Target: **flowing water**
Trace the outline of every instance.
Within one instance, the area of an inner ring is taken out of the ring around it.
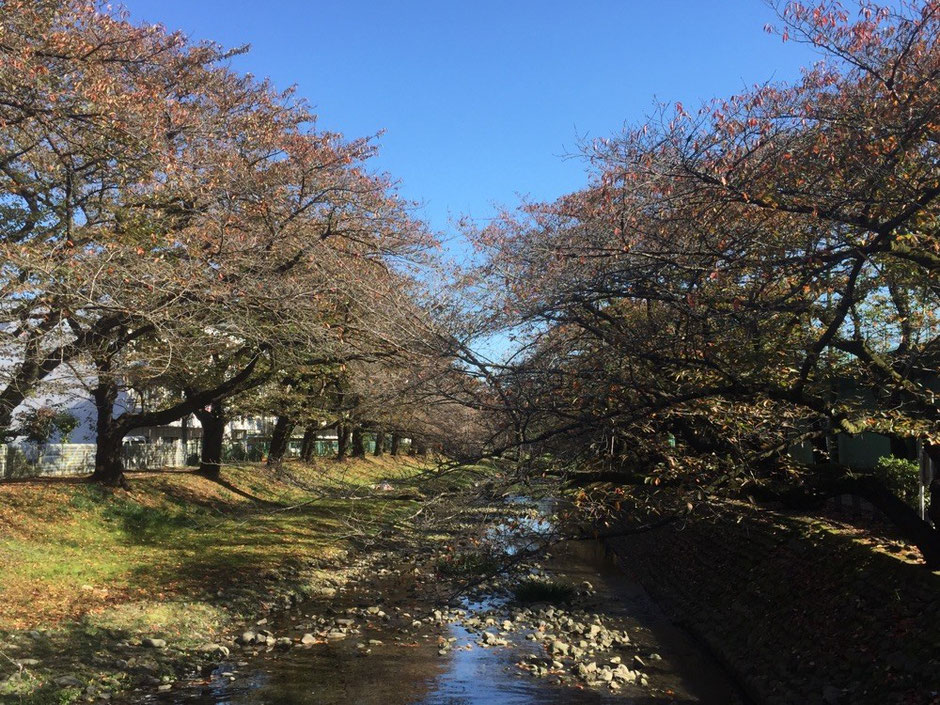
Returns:
[[[251,660],[220,665],[206,680],[136,701],[160,705],[308,705],[358,704],[365,705],[570,705],[612,703],[646,704],[695,703],[730,705],[741,701],[735,687],[722,671],[685,633],[670,624],[642,588],[606,555],[603,545],[590,540],[556,545],[552,558],[544,564],[554,577],[576,584],[589,580],[596,591],[589,609],[601,615],[606,624],[628,630],[633,640],[633,653],[661,656],[643,666],[649,680],[649,687],[629,686],[616,693],[603,689],[554,684],[551,678],[537,678],[519,669],[517,664],[540,646],[514,633],[507,647],[485,648],[478,645],[479,637],[459,624],[440,624],[436,633],[403,635],[398,626],[376,620],[361,625],[362,633],[352,638],[252,656]],[[501,598],[484,596],[480,601],[463,604],[473,614],[498,606]],[[371,604],[353,591],[342,597],[336,615],[345,607]],[[449,638],[454,641],[443,656],[438,650]],[[402,596],[408,592],[399,585],[388,588]],[[367,651],[361,646],[377,639]],[[307,611],[322,610],[321,606],[309,606]]]

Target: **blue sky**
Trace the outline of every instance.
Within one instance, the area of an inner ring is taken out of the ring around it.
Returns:
[[[492,214],[492,204],[513,205],[520,194],[544,201],[584,185],[584,163],[563,156],[576,153],[579,137],[603,137],[644,118],[656,100],[693,106],[710,97],[730,95],[755,82],[792,79],[816,57],[808,49],[763,32],[764,25],[776,19],[762,0],[502,0],[343,0],[125,0],[133,19],[164,23],[169,29],[182,29],[194,39],[213,39],[229,47],[250,43],[253,51],[235,61],[238,70],[272,78],[280,88],[294,84],[318,111],[320,126],[354,137],[385,131],[376,165],[399,180],[403,197],[424,203],[421,213],[437,231],[452,233],[451,220],[465,214],[482,220]]]

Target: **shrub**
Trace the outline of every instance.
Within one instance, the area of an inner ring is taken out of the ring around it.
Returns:
[[[874,471],[874,475],[891,491],[906,502],[912,504],[917,501],[919,485],[919,467],[918,462],[890,456],[880,457]]]

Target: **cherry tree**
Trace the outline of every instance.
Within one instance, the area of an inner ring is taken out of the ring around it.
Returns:
[[[587,188],[548,204],[531,204],[479,233],[479,245],[491,254],[486,273],[502,292],[503,325],[526,338],[519,363],[502,369],[503,386],[511,391],[504,438],[535,447],[555,439],[554,450],[575,446],[595,459],[620,459],[621,477],[647,487],[676,486],[676,507],[721,492],[755,491],[774,483],[823,494],[851,489],[877,502],[934,561],[940,560],[938,535],[872,478],[857,478],[832,465],[797,468],[784,452],[795,442],[866,430],[920,439],[931,447],[939,441],[935,381],[938,358],[937,220],[940,189],[937,153],[940,8],[935,2],[902,2],[892,7],[863,4],[851,13],[837,2],[779,4],[783,39],[813,43],[827,57],[792,85],[766,84],[691,111],[680,105],[665,107],[648,123],[586,147],[594,178]]]

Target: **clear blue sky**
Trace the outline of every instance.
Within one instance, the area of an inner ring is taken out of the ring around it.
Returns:
[[[763,26],[776,18],[760,0],[324,0],[124,0],[133,19],[160,22],[195,39],[212,39],[230,47],[250,42],[253,51],[235,60],[236,69],[271,78],[280,88],[294,84],[316,109],[321,126],[356,138],[386,129],[376,166],[400,180],[402,196],[425,203],[422,214],[437,231],[451,232],[450,219],[465,215],[486,219],[495,204],[512,205],[520,193],[543,201],[584,185],[584,163],[562,156],[576,151],[579,136],[605,137],[649,113],[655,99],[693,106],[710,97],[729,95],[756,81],[792,79],[816,57],[806,48],[764,33]]]

